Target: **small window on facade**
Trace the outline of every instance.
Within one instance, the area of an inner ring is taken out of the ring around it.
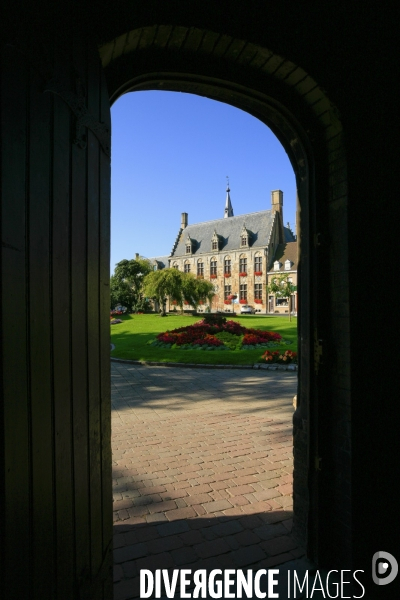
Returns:
[[[247,273],[247,258],[243,257],[242,256],[239,260],[239,269],[240,273]]]
[[[286,270],[290,270],[292,265],[292,262],[290,260],[286,260],[285,263],[285,268]]]
[[[247,237],[246,235],[242,235],[241,238],[241,247],[246,247],[247,245]]]
[[[212,243],[212,249],[213,251],[218,250],[218,240],[213,240]]]
[[[262,272],[262,257],[261,255],[257,256],[259,255],[255,256],[254,265],[254,269],[255,273],[259,273]]]
[[[231,260],[230,258],[226,258],[224,261],[224,273],[226,274],[230,274],[231,272]]]
[[[289,302],[287,297],[276,297],[275,300],[276,307],[277,306],[285,307],[288,306]]]
[[[257,300],[262,300],[262,284],[255,284],[254,289],[254,298]]]
[[[231,294],[231,285],[225,285],[224,288],[224,300],[228,300],[228,296],[232,295]]]
[[[186,254],[190,254],[192,253],[192,249],[191,244],[187,244],[186,247]]]
[[[185,273],[189,273],[190,271],[190,263],[185,263],[184,266],[184,271]]]
[[[274,271],[279,271],[281,266],[281,263],[279,261],[275,261],[274,264]]]
[[[204,276],[204,265],[202,261],[199,261],[197,264],[197,275],[200,276]]]
[[[246,300],[247,302],[247,284],[241,284],[240,287],[240,294],[239,299],[242,300]]]
[[[177,263],[175,261],[173,264],[173,268],[179,270],[179,267]]]
[[[213,275],[217,275],[217,261],[213,258],[210,263],[210,274]]]

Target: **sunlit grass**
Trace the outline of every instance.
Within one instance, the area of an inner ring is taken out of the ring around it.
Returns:
[[[110,355],[115,358],[161,362],[173,362],[203,364],[253,364],[259,361],[265,349],[246,350],[215,351],[168,349],[152,346],[147,343],[154,340],[157,334],[180,327],[193,324],[202,318],[183,315],[169,315],[163,319],[157,314],[121,315],[122,323],[111,326],[111,341],[115,348]],[[285,317],[247,315],[234,318],[246,327],[265,330],[280,333],[285,340],[290,340],[291,344],[286,344],[281,348],[297,351],[297,319],[293,318],[291,322]]]

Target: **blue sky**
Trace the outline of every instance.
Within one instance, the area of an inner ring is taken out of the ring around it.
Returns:
[[[226,176],[229,176],[232,204],[235,216],[271,208],[271,190],[280,189],[284,192],[284,221],[290,223],[294,231],[295,219],[296,187],[294,173],[283,147],[268,127],[247,113],[226,104],[191,94],[173,92],[148,91],[130,93],[121,97],[112,107],[111,254],[111,273],[119,260],[134,258],[136,252],[148,258],[169,255],[180,227],[181,213],[188,212],[189,224],[223,218],[226,193]]]

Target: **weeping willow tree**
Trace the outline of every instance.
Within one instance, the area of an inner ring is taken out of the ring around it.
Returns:
[[[203,279],[197,279],[192,273],[182,273],[182,299],[192,306],[196,311],[199,304],[208,300],[211,308],[212,299],[215,294],[212,283]]]
[[[165,269],[154,271],[145,276],[143,283],[143,290],[146,296],[154,299],[158,302],[160,309],[160,316],[166,316],[165,303],[166,298],[168,297],[180,305],[182,304],[182,273],[172,267]]]
[[[200,302],[209,301],[210,303],[214,294],[213,289],[213,284],[205,280],[198,279],[192,274],[188,273],[184,273],[174,268],[168,268],[149,273],[145,278],[143,284],[143,289],[146,296],[153,298],[157,301],[160,307],[160,316],[166,316],[165,303],[167,297],[178,305],[183,313],[183,306],[185,302],[196,309]]]

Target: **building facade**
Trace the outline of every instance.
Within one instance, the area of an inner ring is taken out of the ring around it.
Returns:
[[[266,290],[268,279],[268,272],[276,260],[281,260],[287,246],[291,247],[291,257],[297,244],[291,229],[283,226],[283,192],[279,190],[271,191],[271,209],[238,216],[234,216],[228,184],[226,192],[224,217],[220,219],[189,225],[187,213],[182,213],[181,225],[170,256],[152,259],[155,269],[161,268],[165,265],[213,282],[215,294],[211,307],[213,311],[240,312],[240,304],[248,304],[254,307],[257,312],[286,312],[278,300],[273,302],[273,310],[270,310],[270,300]],[[291,263],[291,273],[297,266],[297,252],[296,261]]]
[[[297,283],[298,285],[297,274],[297,264],[298,260],[297,245],[297,241],[291,241],[277,246],[273,262],[268,269],[266,281],[268,287],[277,276],[286,275],[287,279],[294,287],[294,291],[291,297],[280,297],[275,294],[268,293],[268,303],[267,312],[271,314],[287,314],[290,312],[297,315],[298,306]]]

